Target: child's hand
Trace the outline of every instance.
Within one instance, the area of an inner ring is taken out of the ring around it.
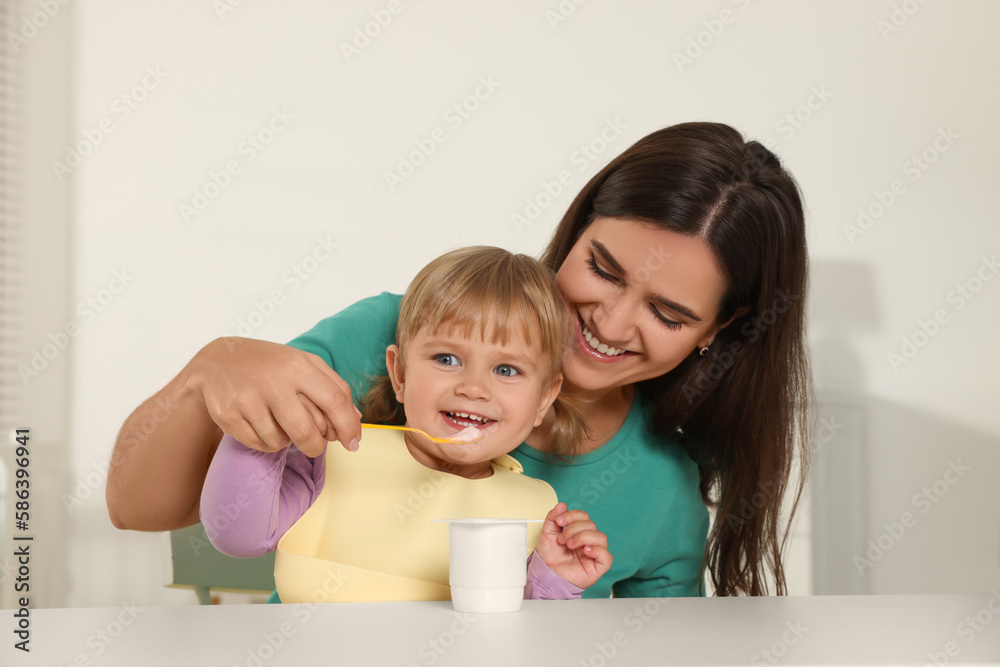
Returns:
[[[569,511],[565,503],[560,502],[547,514],[536,549],[537,553],[551,570],[570,583],[580,588],[588,588],[596,583],[600,577],[610,569],[613,559],[608,549],[607,535],[597,529],[587,513],[581,510]]]

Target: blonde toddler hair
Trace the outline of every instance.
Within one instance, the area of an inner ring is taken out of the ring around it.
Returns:
[[[532,257],[489,246],[474,246],[451,251],[433,260],[418,273],[403,296],[398,317],[396,340],[404,365],[406,361],[406,346],[415,334],[424,329],[433,333],[444,325],[469,337],[477,334],[492,343],[506,345],[520,336],[547,356],[548,383],[555,381],[570,345],[570,327],[565,303],[555,284],[553,272]],[[579,404],[561,391],[554,403],[555,421],[550,432],[549,452],[559,458],[573,453],[584,434],[585,428]],[[397,401],[388,375],[376,378],[361,404],[365,419],[373,423],[402,423],[404,419],[402,407]]]

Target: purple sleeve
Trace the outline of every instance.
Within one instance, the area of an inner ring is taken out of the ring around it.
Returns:
[[[562,578],[550,569],[537,552],[533,551],[527,562],[527,581],[524,592],[524,599],[545,600],[558,600],[579,599],[582,595],[583,589],[577,587]]]
[[[273,551],[282,535],[302,516],[322,490],[325,478],[325,453],[314,459],[307,457],[293,445],[276,452],[262,452],[246,447],[227,434],[222,439],[209,468],[201,496],[200,517],[211,543],[221,552],[238,557],[257,557]]]

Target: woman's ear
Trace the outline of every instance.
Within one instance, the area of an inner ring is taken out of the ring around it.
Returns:
[[[745,306],[736,310],[730,319],[724,323],[713,328],[708,336],[701,341],[699,341],[698,347],[701,348],[710,346],[714,340],[715,336],[721,331],[727,327],[735,320],[749,312],[749,307]]]
[[[386,351],[386,364],[390,380],[398,403],[403,404],[404,400],[405,375],[402,355],[397,345],[393,344],[388,347]]]
[[[542,390],[539,407],[533,427],[539,426],[542,422],[552,404],[560,392],[563,381],[563,375],[558,373],[548,388]]]

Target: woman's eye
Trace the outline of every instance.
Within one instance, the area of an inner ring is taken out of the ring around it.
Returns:
[[[586,260],[586,262],[592,272],[599,277],[610,282],[619,283],[618,278],[600,268],[595,259],[592,257]]]
[[[507,377],[511,377],[522,374],[519,370],[512,366],[508,365],[499,365],[495,370],[496,373],[502,376]]]
[[[446,353],[436,355],[435,360],[439,363],[443,365],[459,365],[459,360],[455,355]]]
[[[655,305],[650,304],[650,308],[656,318],[662,322],[669,330],[677,330],[681,328],[682,323],[668,318],[657,309]]]

